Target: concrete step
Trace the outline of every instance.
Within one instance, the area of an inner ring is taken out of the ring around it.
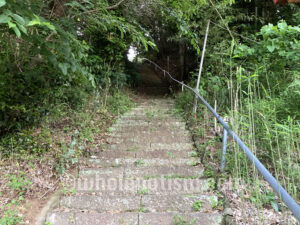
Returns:
[[[199,166],[179,166],[163,165],[165,166],[145,167],[138,167],[134,166],[126,167],[99,168],[92,169],[92,168],[81,169],[79,173],[79,178],[87,177],[91,177],[106,178],[106,179],[110,178],[114,178],[121,179],[121,178],[130,179],[145,178],[143,179],[156,178],[168,179],[175,178],[199,178],[203,177],[203,173],[204,171],[203,167]]]
[[[89,168],[95,167],[99,168],[100,167],[104,168],[111,167],[130,166],[143,167],[164,166],[193,166],[199,164],[199,160],[195,159],[176,158],[174,159],[164,159],[156,158],[152,159],[134,158],[116,158],[112,159],[86,159],[86,161],[81,165],[85,167],[91,167]]]
[[[135,144],[148,143],[158,143],[171,144],[176,143],[187,144],[192,143],[191,139],[188,137],[175,137],[171,135],[165,136],[142,136],[140,135],[137,137],[133,135],[127,136],[126,134],[125,137],[111,137],[106,139],[107,142],[111,144],[119,144],[123,143],[127,144],[132,143],[130,144],[137,143]]]
[[[63,197],[60,202],[60,207],[78,210],[86,210],[91,211],[91,210],[99,212],[131,212],[135,211],[139,213],[141,201],[141,196],[135,195],[137,196],[113,196],[107,195],[99,196],[85,195],[80,196],[73,196]]]
[[[124,114],[122,115],[127,116],[145,116],[147,115],[147,111],[142,109],[138,109],[138,110],[131,111]],[[158,116],[173,116],[174,114],[174,110],[172,109],[165,109],[163,110],[156,110],[155,114],[153,115]],[[149,113],[148,114],[149,116]]]
[[[197,194],[189,195],[174,195],[163,195],[119,196],[106,195],[102,196],[84,195],[73,196],[63,197],[60,202],[60,208],[67,208],[71,210],[76,210],[95,211],[100,213],[107,212],[138,212],[142,210],[144,212],[178,212],[182,213],[193,212],[204,212],[213,211],[212,206],[219,199],[213,195],[201,195]]]
[[[216,213],[203,213],[199,212],[187,213],[165,212],[159,213],[139,213],[135,212],[117,213],[107,213],[85,212],[54,212],[48,214],[46,221],[52,225],[176,225],[183,224],[190,225],[222,225],[222,214]]]
[[[138,115],[130,116],[126,116],[124,115],[119,118],[116,122],[117,123],[125,123],[129,120],[130,121],[145,121],[149,122],[154,121],[161,121],[174,122],[178,121],[179,122],[185,122],[182,119],[178,118],[175,117],[168,114],[169,115],[161,115],[163,116],[157,115],[142,115],[136,116]]]
[[[181,129],[185,129],[185,125],[186,125],[184,122],[174,121],[169,122],[165,121],[149,121],[151,122],[139,120],[137,121],[124,121],[124,123],[117,123],[112,126],[112,128],[116,128],[120,127],[124,128],[124,127],[128,128],[135,127],[145,127],[143,126],[155,127],[159,128],[160,127],[173,127]]]
[[[163,138],[163,140],[167,139],[166,137],[178,138],[179,141],[181,138],[191,138],[191,136],[189,132],[185,130],[180,130],[174,131],[176,130],[171,131],[163,130],[158,131],[154,129],[150,129],[142,131],[130,130],[126,130],[124,129],[120,131],[122,132],[115,132],[111,131],[109,134],[110,137],[127,138],[127,137],[136,138],[154,138],[158,136],[162,138]]]
[[[143,207],[144,212],[178,212],[182,213],[193,212],[197,211],[198,212],[210,212],[214,211],[212,205],[218,202],[218,198],[214,195],[202,195],[198,194],[186,195],[174,195],[170,193],[170,195],[146,195],[142,196],[141,202],[141,206]]]
[[[222,214],[216,213],[196,213],[198,212],[192,213],[183,213],[169,212],[167,213],[140,213],[139,216],[139,224],[146,225],[221,225],[222,223]]]
[[[160,112],[164,110],[166,110],[173,109],[175,105],[173,104],[158,104],[150,105],[142,104],[140,105],[139,105],[132,109],[132,111],[139,110],[144,110],[150,112]]]
[[[78,193],[84,193],[97,195],[101,196],[105,195],[128,196],[133,196],[141,194],[171,195],[170,193],[174,195],[177,194],[202,194],[210,190],[210,180],[208,179],[177,178],[172,178],[166,179],[156,178],[142,179],[138,178],[134,179],[103,178],[97,176],[93,177],[82,177],[77,179],[70,187],[70,189],[74,190]]]
[[[125,115],[166,115],[171,114],[172,110],[172,107],[158,108],[140,107],[138,107],[131,110],[131,111],[124,114]]]
[[[122,126],[116,126],[110,127],[108,131],[112,133],[112,132],[117,133],[117,132],[124,133],[133,132],[137,133],[145,131],[148,132],[163,132],[168,131],[166,132],[171,132],[180,131],[178,132],[184,131],[186,130],[184,126],[179,126],[175,125],[175,126],[166,125],[162,125],[158,127],[152,127],[147,125],[139,126],[129,126],[126,125]]]
[[[141,158],[148,159],[152,158],[169,159],[184,158],[188,158],[197,156],[197,152],[193,151],[172,150],[162,150],[144,151],[138,150],[140,151],[129,151],[112,150],[108,151],[105,151],[101,152],[94,156],[95,158],[102,159],[124,158]]]
[[[141,151],[146,151],[165,150],[184,151],[193,150],[194,148],[193,144],[191,143],[170,143],[172,144],[159,143],[143,142],[145,143],[126,142],[128,143],[112,144],[106,145],[105,148],[108,152],[109,150],[114,151],[116,150],[121,151],[132,151],[136,152]]]
[[[167,166],[146,167],[125,167],[124,174],[124,178],[128,179],[139,178],[149,179],[150,178],[160,178],[164,179],[183,178],[199,178],[203,177],[204,169],[203,167],[199,166],[177,166],[165,165]]]
[[[52,225],[138,225],[138,213],[134,213],[130,212],[126,213],[105,213],[85,212],[87,213],[81,212],[54,212],[48,214],[46,221],[47,222]]]

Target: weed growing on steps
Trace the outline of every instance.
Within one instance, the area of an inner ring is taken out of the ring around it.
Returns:
[[[145,163],[143,159],[139,159],[135,161],[134,164],[136,166],[141,166],[145,165]]]
[[[149,193],[149,189],[147,187],[143,186],[140,191],[139,190],[137,194],[140,195],[147,195]]]
[[[194,202],[192,206],[193,210],[197,212],[200,211],[203,206],[203,202],[201,201],[197,201],[195,202]]]
[[[175,216],[174,214],[172,225],[195,225],[195,220],[197,219],[192,219],[191,221],[183,218],[183,217],[176,214]]]

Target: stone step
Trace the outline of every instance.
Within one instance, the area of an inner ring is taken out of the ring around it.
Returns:
[[[150,115],[153,114],[158,115],[169,114],[169,112],[172,112],[172,107],[163,107],[159,108],[139,107],[135,107],[137,108],[133,108],[130,112],[128,112],[123,115],[131,115],[138,114],[142,114],[146,115],[146,114]]]
[[[124,178],[125,172],[125,167],[122,167],[118,166],[120,167],[104,168],[84,168],[79,171],[79,177],[80,179],[86,177],[92,177],[96,179],[107,179],[111,178],[116,179],[120,179]]]
[[[142,143],[126,142],[128,143],[112,144],[106,145],[104,149],[114,151],[116,150],[121,151],[131,151],[135,152],[142,151],[147,151],[164,150],[169,151],[167,150],[182,151],[193,150],[194,148],[193,144],[191,143],[173,143],[169,144],[159,143],[154,143],[148,142]]]
[[[171,104],[166,103],[162,104],[151,104],[153,105],[145,104],[141,104],[139,105],[132,109],[134,110],[141,109],[149,111],[153,111],[168,110],[174,108],[175,104]]]
[[[124,174],[124,178],[128,179],[139,178],[149,179],[150,178],[174,179],[179,178],[193,178],[191,179],[199,178],[203,177],[204,171],[203,167],[199,166],[177,166],[165,165],[167,166],[146,167],[139,167],[137,168],[136,166],[132,167],[125,167]]]
[[[171,150],[156,150],[154,151],[137,151],[135,155],[135,158],[146,158],[144,159],[151,158],[158,158],[167,159],[184,158],[188,158],[197,156],[197,152],[193,151]]]
[[[101,152],[94,156],[96,158],[102,159],[121,158],[142,158],[146,159],[153,158],[170,159],[183,158],[188,158],[197,156],[197,152],[193,151],[186,151],[178,150],[180,151],[172,150],[163,150],[143,151],[121,151],[117,150],[111,151],[113,150],[109,151],[105,151]]]
[[[185,144],[189,144],[192,142],[190,137],[175,137],[171,135],[165,136],[155,136],[151,135],[151,136],[133,135],[127,136],[129,135],[124,134],[124,137],[111,137],[106,139],[107,142],[111,144],[118,144],[123,143],[127,144],[132,143],[130,144],[137,143],[135,144],[148,143],[162,143],[169,144],[178,143]]]
[[[172,178],[166,179],[156,178],[142,179],[138,178],[134,179],[104,178],[102,178],[97,176],[93,177],[82,177],[75,180],[73,184],[70,185],[70,189],[75,190],[77,194],[83,193],[96,195],[101,196],[107,195],[124,196],[134,196],[144,194],[160,195],[193,194],[202,194],[210,190],[210,180],[208,179],[177,178]]]
[[[140,110],[131,111],[124,114],[122,115],[127,116],[146,116],[147,114],[146,110],[138,109]],[[159,110],[159,111],[157,110],[154,115],[157,116],[172,116],[174,115],[174,111],[171,109],[167,109],[163,110]],[[148,114],[149,116],[149,113]]]
[[[173,195],[171,192],[170,195],[143,195],[141,201],[141,205],[143,208],[144,212],[178,212],[182,213],[193,212],[197,211],[198,212],[210,212],[214,211],[212,206],[218,202],[218,197],[214,195],[202,195],[198,194],[186,195]]]
[[[139,212],[141,204],[141,196],[135,195],[137,196],[117,196],[105,195],[101,196],[85,195],[80,196],[73,196],[63,197],[60,202],[60,207],[78,210],[86,210],[91,211],[89,210],[100,212],[135,212],[133,211]]]
[[[123,178],[128,179],[134,179],[141,178],[139,179],[160,178],[164,179],[181,178],[199,178],[203,177],[204,169],[200,166],[178,166],[164,165],[166,166],[144,167],[131,166],[129,167],[123,167],[101,168],[91,168],[81,169],[79,173],[79,178],[88,177],[107,178],[105,179],[111,178],[115,178],[119,179]]]
[[[124,123],[117,123],[112,126],[112,128],[125,127],[129,128],[134,127],[141,127],[145,126],[154,127],[160,128],[158,127],[173,127],[181,129],[185,129],[185,125],[187,125],[183,122],[175,121],[171,122],[163,121],[153,121],[149,122],[145,121],[131,121],[125,122],[124,120]]]
[[[223,218],[222,214],[216,213],[203,213],[199,212],[189,213],[183,213],[170,212],[166,213],[140,213],[139,216],[139,224],[146,225],[221,225],[222,223]]]
[[[179,132],[184,131],[186,130],[184,126],[176,126],[178,125],[173,126],[163,125],[158,127],[144,126],[129,126],[126,125],[122,126],[116,126],[110,127],[108,131],[111,132],[121,132],[119,133],[128,132],[133,132],[137,133],[145,131],[147,132],[151,132],[153,131],[158,132],[162,132],[166,131],[170,132],[179,131]]]
[[[185,124],[185,122],[183,121],[178,120],[178,119],[167,116],[155,117],[146,117],[148,116],[141,117],[133,119],[133,117],[123,117],[116,121],[115,124],[137,124],[146,123],[150,125],[162,123],[180,123]]]
[[[81,212],[52,212],[54,213],[49,213],[47,216],[46,222],[47,222],[52,225],[138,225],[138,217],[139,217],[138,213],[134,213],[130,212],[126,213],[105,213],[85,212],[87,213]]]
[[[133,212],[117,213],[113,212],[109,213],[83,212],[54,212],[48,214],[46,221],[47,222],[52,225],[181,225],[222,225],[222,214],[216,213],[203,213],[199,212],[187,213],[165,212],[159,213],[141,213]]]
[[[126,123],[126,121],[148,121],[161,121],[174,122],[178,121],[179,122],[185,122],[181,119],[177,118],[170,115],[153,115],[149,116],[145,115],[141,115],[137,116],[138,115],[132,116],[126,116],[124,115],[120,117],[121,118],[117,120],[116,123]]]
[[[76,210],[95,211],[100,213],[107,212],[138,212],[142,210],[144,212],[178,212],[182,213],[193,212],[204,212],[213,211],[212,206],[215,202],[219,201],[217,197],[213,195],[201,195],[197,194],[189,195],[174,195],[151,195],[122,196],[118,196],[106,195],[102,196],[84,195],[73,196],[63,197],[60,202],[60,208],[67,208],[71,210]]]
[[[142,131],[130,130],[126,130],[124,129],[120,132],[110,132],[109,135],[110,137],[114,137],[123,138],[131,137],[142,138],[140,137],[154,138],[158,136],[163,138],[166,139],[170,137],[176,138],[180,139],[181,137],[186,138],[186,137],[191,138],[191,136],[189,132],[185,130],[176,130],[178,131],[172,130],[174,131],[161,130],[159,131],[151,129]]]
[[[152,159],[134,158],[116,158],[112,159],[87,159],[83,164],[87,167],[104,167],[102,168],[111,167],[130,166],[143,167],[164,166],[193,166],[199,164],[199,160],[195,159],[176,158],[174,159],[164,159],[156,158]]]

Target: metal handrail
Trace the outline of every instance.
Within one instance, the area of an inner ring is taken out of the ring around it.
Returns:
[[[223,119],[209,104],[199,93],[198,91],[174,78],[173,78],[171,74],[152,61],[146,58],[141,59],[147,61],[154,66],[159,69],[166,75],[172,80],[178,83],[195,93],[195,94],[205,105],[212,113],[216,119],[220,122],[224,129],[223,142],[223,153],[222,157],[221,168],[225,166],[225,158],[227,139],[227,132],[239,146],[247,156],[249,160],[253,162],[255,166],[260,173],[271,186],[273,189],[287,206],[292,212],[296,218],[300,221],[300,207],[297,203],[264,166],[256,157],[248,147],[244,143],[239,137],[238,135],[234,133]]]

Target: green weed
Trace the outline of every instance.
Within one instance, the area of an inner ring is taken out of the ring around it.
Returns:
[[[197,201],[193,203],[192,208],[195,209],[193,210],[197,212],[200,211],[203,206],[203,202],[201,201]]]

